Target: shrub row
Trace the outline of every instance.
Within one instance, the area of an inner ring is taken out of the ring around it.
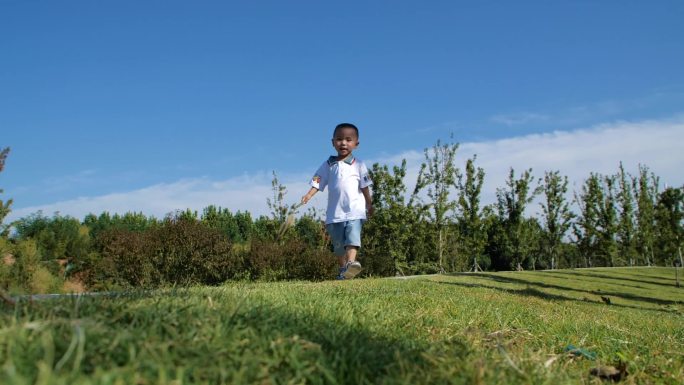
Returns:
[[[287,279],[320,280],[332,278],[335,273],[335,259],[328,250],[312,247],[302,240],[296,238],[280,241],[266,238],[253,240],[249,245],[232,243],[225,233],[199,221],[188,219],[171,218],[166,220],[160,225],[141,232],[124,229],[113,229],[100,233],[96,239],[96,250],[80,263],[76,273],[91,290],[109,290],[133,287],[150,288],[166,286],[207,285],[217,285],[227,280],[240,279],[279,280]]]

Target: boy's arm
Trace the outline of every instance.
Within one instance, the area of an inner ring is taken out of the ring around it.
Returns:
[[[372,217],[374,210],[372,204],[372,196],[369,187],[365,187],[360,189],[364,197],[366,205],[366,209],[368,217]]]
[[[301,198],[301,204],[305,204],[319,191],[317,188],[313,187],[311,187],[309,191]]]

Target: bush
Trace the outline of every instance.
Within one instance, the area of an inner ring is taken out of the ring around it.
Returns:
[[[317,248],[308,247],[306,243],[300,240],[290,240],[281,244],[267,240],[253,240],[248,256],[248,261],[250,276],[256,279],[265,280],[283,280],[287,279],[310,280],[323,280],[332,278],[336,272],[336,260],[329,251]]]
[[[415,275],[431,274],[435,274],[439,272],[439,266],[434,262],[417,262],[409,264],[409,270],[410,274]]]
[[[195,220],[184,220],[172,219],[166,221],[162,227],[148,234],[153,238],[149,240],[149,245],[153,247],[152,256],[157,269],[166,282],[172,284],[203,284],[216,285],[226,280],[242,268],[240,261],[235,261],[231,252],[231,243],[228,237],[218,229],[211,228]]]
[[[37,266],[33,273],[30,281],[26,284],[29,293],[43,294],[44,293],[61,293],[62,291],[63,280],[60,278],[54,275],[45,267],[41,266]]]
[[[31,282],[33,282],[34,276],[40,265],[40,255],[38,251],[38,246],[36,242],[32,240],[22,240],[17,243],[15,249],[15,261],[10,270],[11,278],[13,281],[15,287],[19,287],[28,292],[31,292]]]
[[[158,226],[151,227],[143,232],[120,228],[114,228],[100,232],[94,243],[96,250],[81,260],[72,273],[91,290],[115,290],[123,288],[151,288],[176,285],[216,285],[230,279],[289,280],[321,280],[330,279],[336,275],[336,260],[329,251],[321,247],[312,247],[313,238],[299,239],[294,235],[278,242],[272,238],[254,238],[250,244],[233,245],[224,231],[192,218],[168,218]],[[312,221],[308,229],[311,235],[319,224]],[[264,220],[262,224],[273,225]],[[291,235],[297,234],[292,228]]]
[[[256,239],[252,242],[248,257],[248,269],[252,278],[271,281],[286,279],[286,275],[285,271],[287,260],[286,251],[284,247],[273,241],[261,239]]]
[[[113,229],[104,232],[99,236],[97,241],[101,246],[101,257],[89,266],[86,283],[90,285],[101,282],[117,285],[146,288],[159,286],[161,280],[159,273],[155,267],[151,251],[155,246],[150,244],[150,236],[146,233],[122,229]]]
[[[307,215],[305,215],[298,220],[294,226],[297,238],[298,238],[304,242],[311,248],[325,248],[329,246],[330,242],[326,232],[324,222]]]
[[[388,253],[378,249],[366,250],[362,248],[358,258],[364,269],[364,275],[371,276],[378,276],[382,277],[393,276],[397,275],[396,261]],[[408,271],[404,270],[405,274]]]
[[[140,232],[122,229],[114,229],[103,232],[98,237],[97,242],[99,253],[91,255],[83,271],[86,283],[90,286],[103,282],[109,285],[117,285],[148,288],[170,285],[218,284],[236,275],[244,269],[242,260],[231,253],[231,244],[226,235],[194,219],[183,219],[171,218],[164,221],[162,225]]]
[[[337,260],[329,251],[324,249],[307,247],[302,253],[297,254],[292,257],[292,262],[289,269],[290,273],[289,278],[294,279],[320,281],[333,278],[337,273]]]

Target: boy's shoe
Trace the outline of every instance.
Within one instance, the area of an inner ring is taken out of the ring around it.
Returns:
[[[348,262],[345,267],[345,271],[341,274],[346,278],[344,279],[351,279],[355,277],[362,269],[362,267],[360,263],[356,261],[352,261],[354,262]]]
[[[344,280],[346,279],[344,275],[347,269],[346,266],[345,267],[341,267],[339,268],[339,272],[337,276],[336,275],[336,280]]]

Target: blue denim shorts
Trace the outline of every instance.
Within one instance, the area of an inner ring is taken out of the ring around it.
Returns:
[[[349,221],[327,224],[326,229],[331,238],[334,250],[334,254],[337,256],[342,256],[346,254],[345,246],[352,246],[361,247],[361,233],[363,221],[364,220],[358,219]]]

